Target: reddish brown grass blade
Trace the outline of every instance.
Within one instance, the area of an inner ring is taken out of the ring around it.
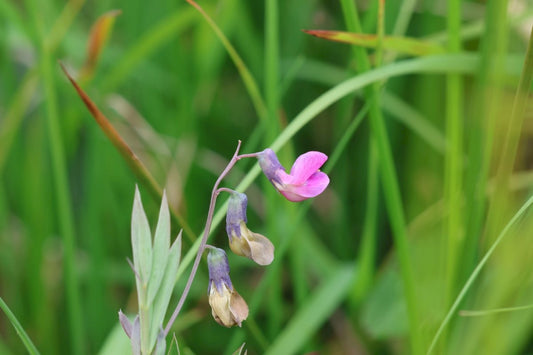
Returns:
[[[83,102],[102,130],[122,156],[133,172],[141,184],[145,186],[156,200],[162,199],[162,189],[147,168],[133,151],[122,138],[106,117],[77,83],[68,72],[64,65],[60,62],[61,68],[77,92]],[[172,209],[172,215],[176,218],[177,222],[181,225],[191,241],[194,241],[194,234],[182,216],[176,211]]]

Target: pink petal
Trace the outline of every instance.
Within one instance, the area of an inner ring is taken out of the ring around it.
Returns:
[[[294,179],[295,181],[294,177],[288,174],[284,171],[283,170],[279,170],[276,172],[276,176],[279,181],[284,185],[288,185],[293,184]]]
[[[326,173],[320,172],[316,172],[308,178],[306,182],[302,185],[287,185],[286,188],[280,191],[288,200],[295,202],[299,202],[304,200],[310,198],[314,197],[320,194],[325,190],[329,183],[329,178]]]
[[[328,158],[326,154],[319,152],[315,151],[311,151],[304,154],[300,155],[292,166],[290,175],[293,177],[292,184],[302,184],[323,165]]]

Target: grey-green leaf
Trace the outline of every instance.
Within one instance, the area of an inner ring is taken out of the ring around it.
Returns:
[[[143,208],[138,188],[136,185],[135,194],[132,214],[131,229],[133,259],[135,268],[139,274],[141,283],[146,286],[149,278],[152,265],[152,252],[151,233],[147,218]]]
[[[150,279],[148,285],[148,290],[147,303],[151,304],[161,284],[167,263],[170,245],[170,216],[166,193],[166,192],[163,193],[158,222],[154,237],[152,265]]]
[[[155,355],[165,355],[166,348],[166,344],[164,332],[162,328],[161,327],[158,333],[155,351]]]
[[[131,338],[132,354],[135,355],[141,355],[141,333],[139,316],[137,315],[134,320],[132,329]]]
[[[150,335],[150,349],[152,349],[157,339],[158,326],[162,326],[164,319],[173,290],[177,280],[176,276],[180,261],[181,251],[181,242],[182,232],[180,232],[170,249],[167,263],[161,285],[154,299],[151,323],[152,325]]]

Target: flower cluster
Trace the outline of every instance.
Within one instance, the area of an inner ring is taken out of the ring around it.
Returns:
[[[277,190],[290,201],[298,202],[321,194],[329,184],[329,177],[319,170],[328,158],[325,154],[313,151],[301,155],[294,163],[289,174],[284,169],[273,150],[267,149],[262,152],[237,156],[237,160],[246,157],[256,157],[263,172]],[[229,276],[230,269],[226,253],[221,249],[211,246],[207,246],[210,250],[208,256],[209,282],[208,290],[209,301],[214,319],[220,324],[227,327],[238,326],[248,317],[248,307],[245,301],[234,288]],[[228,191],[232,194],[229,199],[226,220],[226,230],[228,235],[230,248],[235,254],[246,257],[261,265],[269,265],[274,259],[274,246],[271,241],[262,235],[251,231],[247,226],[246,210],[248,201],[247,196],[243,193],[224,188],[217,191]]]

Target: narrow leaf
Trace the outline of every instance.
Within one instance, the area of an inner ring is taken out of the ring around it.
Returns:
[[[141,355],[141,332],[139,316],[137,315],[133,323],[131,338],[132,354],[135,355]]]
[[[222,31],[213,20],[203,9],[199,4],[192,0],[185,0],[190,4],[196,8],[204,18],[208,24],[213,30],[219,39],[237,68],[254,106],[259,118],[265,122],[268,118],[268,113],[259,88],[256,81],[237,51]]]
[[[161,204],[158,222],[154,236],[153,257],[150,280],[148,284],[148,292],[147,303],[151,304],[160,286],[166,268],[170,245],[170,214],[166,194],[164,191]]]
[[[164,332],[162,328],[160,328],[157,338],[156,347],[154,353],[155,351],[155,355],[164,355],[166,350],[166,344]]]
[[[1,297],[0,300],[0,307],[4,312],[15,329],[21,340],[28,351],[28,353],[33,355],[35,354],[39,354],[39,352],[23,328],[20,323],[7,305]]]
[[[136,185],[131,224],[131,234],[133,255],[133,259],[135,268],[139,274],[142,284],[146,285],[148,281],[152,264],[152,254],[151,233],[147,218],[143,208],[138,188]],[[139,293],[142,290],[138,290]]]
[[[91,29],[87,46],[87,54],[86,61],[81,71],[80,80],[86,80],[92,77],[99,57],[104,48],[111,33],[116,17],[121,14],[121,10],[112,10],[99,17],[93,25]]]
[[[531,196],[521,207],[509,221],[502,230],[494,242],[472,272],[443,320],[433,338],[427,352],[428,355],[433,352],[438,340],[444,329],[448,324],[467,293],[485,265],[490,257],[494,252],[508,232],[532,204],[533,206],[533,196]]]
[[[445,52],[444,48],[437,44],[408,37],[384,36],[381,44],[383,49],[395,51],[405,54],[417,56],[422,56],[436,54],[441,54]],[[369,34],[344,32],[342,31],[315,30],[304,30],[304,32],[323,39],[351,44],[371,48],[377,48],[379,41],[377,35]]]
[[[169,350],[167,353],[167,355],[180,355],[179,345],[175,334],[174,333],[170,344]]]
[[[152,324],[150,336],[150,349],[152,349],[157,339],[157,333],[159,328],[163,323],[165,315],[167,311],[171,295],[177,280],[177,271],[180,263],[182,231],[180,232],[170,249],[170,251],[162,282],[153,302],[153,307],[152,318],[150,324]]]
[[[234,351],[232,355],[240,355],[244,354],[245,355],[247,354],[247,350],[244,349],[244,348],[246,344],[247,343],[243,343],[239,348]]]
[[[294,354],[313,336],[318,328],[329,318],[331,314],[342,301],[348,292],[353,281],[354,273],[353,265],[350,265],[342,267],[330,278],[323,282],[319,289],[314,292],[308,300],[299,310],[274,342],[267,352],[267,354]]]

